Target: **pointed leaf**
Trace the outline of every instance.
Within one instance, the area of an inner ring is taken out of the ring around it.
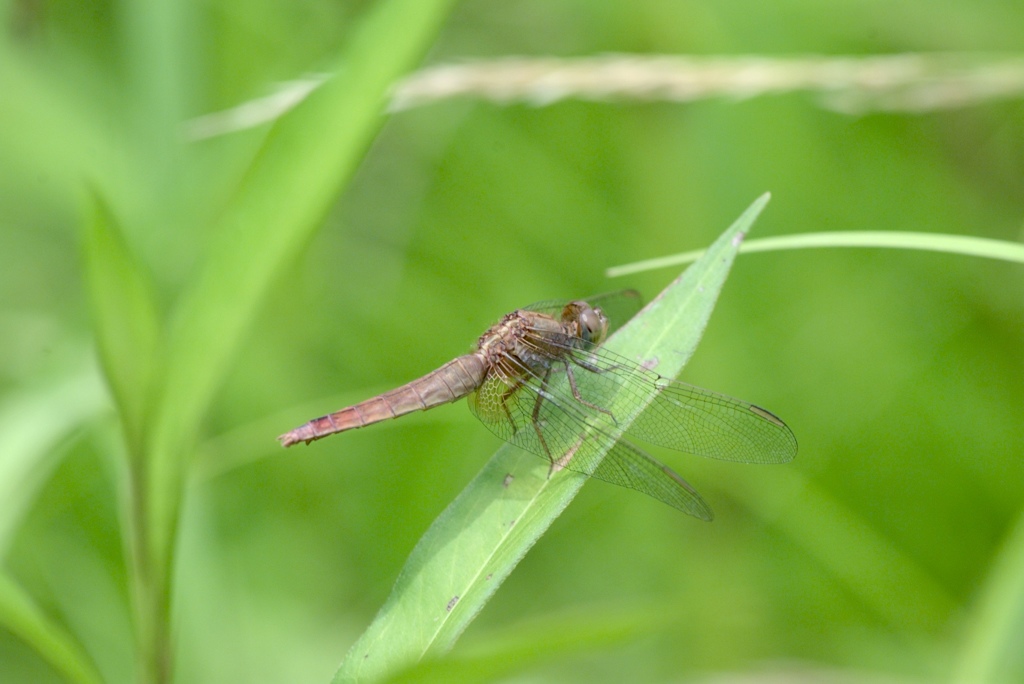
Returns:
[[[83,253],[94,329],[99,349],[101,364],[121,414],[131,453],[137,454],[154,366],[159,333],[159,319],[150,275],[128,246],[114,216],[98,192],[94,191],[89,198],[89,214],[83,237]]]
[[[352,648],[335,677],[334,682],[375,681],[428,655],[439,655],[449,649],[520,560],[570,502],[588,478],[564,469],[549,478],[547,462],[506,444],[433,524],[413,551],[380,613]],[[676,376],[695,350],[742,239],[768,200],[767,194],[758,200],[715,242],[705,255],[605,344],[615,352],[656,367],[665,376]],[[603,449],[610,449],[615,440],[609,438]]]

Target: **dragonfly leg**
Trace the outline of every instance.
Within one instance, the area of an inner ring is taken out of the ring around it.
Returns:
[[[554,471],[555,461],[541,430],[540,423],[540,417],[541,403],[546,395],[548,383],[551,373],[551,368],[548,367],[542,380],[540,390],[537,395],[531,417],[531,422],[541,444],[549,460],[549,470],[548,477],[550,478]]]
[[[617,425],[617,421],[613,413],[609,410],[594,404],[584,399],[579,391],[573,371],[570,362],[565,362],[565,367],[567,376],[573,396],[577,401],[594,410],[603,413],[608,416],[615,425]],[[581,366],[590,370],[586,365]]]
[[[626,367],[620,364],[615,364],[603,367],[585,360],[573,355],[572,362],[588,371],[595,373],[603,373],[622,369]]]

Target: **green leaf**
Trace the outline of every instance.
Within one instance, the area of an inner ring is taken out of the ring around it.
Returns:
[[[86,363],[49,384],[6,394],[0,405],[0,520],[0,557],[4,556],[19,525],[66,450],[57,447],[72,432],[110,410],[110,400],[94,361],[91,356]]]
[[[548,464],[542,459],[506,444],[431,526],[413,551],[380,613],[352,648],[335,677],[334,682],[376,681],[421,659],[446,653],[530,548],[571,501],[588,477],[564,470],[548,478]],[[657,363],[657,371],[668,378],[677,375],[695,350],[745,233],[768,201],[768,194],[758,199],[699,260],[606,343],[607,347],[629,358]],[[615,442],[609,439],[602,447],[607,451]]]
[[[22,639],[53,667],[70,681],[82,684],[99,684],[104,680],[79,644],[44,614],[42,610],[23,589],[4,573],[0,573],[0,625]]]
[[[232,361],[245,332],[276,277],[293,260],[321,224],[323,218],[352,175],[380,124],[392,84],[420,60],[455,0],[388,0],[372,4],[351,34],[329,81],[273,126],[238,189],[213,228],[208,249],[195,279],[188,283],[170,315],[163,339],[162,356],[142,448],[147,460],[132,472],[132,524],[139,637],[142,661],[151,678],[161,680],[167,676],[170,653],[170,581],[181,498],[194,441],[213,396]],[[135,303],[115,300],[99,267],[95,277],[99,303],[112,302],[102,329],[118,330],[129,323],[125,317]],[[128,396],[119,354],[127,350],[119,347],[104,355],[118,392]],[[97,252],[100,258],[112,251],[109,246]],[[112,334],[113,345],[123,337]],[[139,16],[144,23],[155,16]]]
[[[89,197],[88,218],[85,224],[83,247],[85,270],[94,328],[102,366],[121,415],[131,454],[136,455],[141,452],[141,435],[147,408],[159,337],[159,322],[153,287],[149,274],[128,246],[112,213],[98,192],[94,190]]]
[[[569,655],[620,646],[665,626],[667,622],[664,610],[625,610],[600,607],[562,614],[544,615],[476,640],[474,644],[463,643],[456,654],[450,654],[438,659],[427,658],[387,679],[388,684],[415,682],[419,684],[454,682],[491,682],[525,672],[546,662],[565,658]]]
[[[967,621],[966,637],[959,656],[958,666],[951,681],[961,684],[976,682],[1005,682],[1020,681],[1024,674],[1024,653],[1021,648],[1021,636],[1024,631],[1024,513],[1022,513],[1007,536]]]
[[[167,350],[165,385],[152,442],[155,462],[154,478],[160,481],[158,526],[162,538],[168,538],[176,504],[164,495],[180,480],[180,463],[246,329],[282,268],[293,260],[321,224],[321,220],[355,170],[364,150],[380,125],[391,84],[414,65],[436,33],[453,0],[393,0],[375,5],[356,29],[335,70],[335,76],[289,114],[278,120],[216,229],[204,267],[183,296],[172,317]]]

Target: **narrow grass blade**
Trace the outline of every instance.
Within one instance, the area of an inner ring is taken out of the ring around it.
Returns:
[[[98,193],[94,192],[89,196],[88,219],[84,225],[83,252],[90,305],[101,363],[121,415],[131,455],[138,455],[141,451],[141,436],[155,363],[160,326],[153,287],[149,273],[130,250],[112,213]]]
[[[1005,682],[1020,681],[1024,676],[1024,652],[1021,648],[1021,636],[1024,632],[1024,512],[1011,530],[980,594],[975,608],[967,621],[968,629],[953,680],[956,684],[970,684],[976,682]]]
[[[104,680],[84,651],[71,637],[45,615],[42,610],[23,589],[4,573],[0,573],[0,625],[20,638],[70,682],[81,684],[101,684]]]
[[[156,477],[164,490],[177,491],[182,458],[246,328],[282,267],[292,261],[320,225],[320,220],[352,174],[380,123],[390,84],[415,64],[435,34],[453,0],[390,0],[371,7],[337,64],[336,75],[293,111],[279,119],[215,231],[206,262],[171,315],[163,393],[152,438]],[[174,516],[173,501],[160,502],[159,537],[168,539]],[[166,498],[163,492],[154,492],[156,500]]]
[[[380,613],[352,648],[335,677],[335,682],[376,681],[427,656],[439,655],[450,648],[520,560],[570,502],[588,478],[565,470],[549,478],[547,462],[506,444],[433,524],[413,551]],[[706,254],[606,343],[613,351],[654,366],[665,376],[676,376],[695,350],[743,237],[768,200],[767,194],[758,200],[715,242]],[[610,449],[615,440],[609,439],[603,449]]]
[[[415,65],[430,44],[455,0],[383,0],[368,5],[335,62],[332,78],[287,115],[277,120],[230,201],[211,227],[208,246],[196,273],[171,311],[161,339],[160,367],[155,373],[141,450],[146,459],[133,472],[131,521],[134,544],[138,637],[145,676],[158,681],[169,680],[172,658],[170,633],[171,587],[175,537],[187,469],[200,424],[248,326],[284,266],[293,260],[312,236],[350,177],[381,123],[391,84]],[[134,302],[121,301],[104,326],[116,330]],[[121,365],[113,365],[111,375],[124,395]],[[97,289],[108,289],[97,268]],[[146,14],[136,18],[147,23],[160,17]],[[158,59],[167,52],[158,46],[152,53]],[[160,93],[151,93],[154,105],[159,103]],[[114,301],[112,292],[99,299]]]
[[[4,555],[25,514],[59,462],[62,452],[57,445],[72,432],[110,409],[110,400],[94,362],[90,360],[84,367],[68,374],[52,385],[9,393],[0,404],[0,558]]]
[[[864,231],[848,232],[836,232],[800,234],[759,239],[745,243],[740,251],[746,253],[815,248],[883,248],[941,252],[1001,260],[1024,264],[1024,244],[978,237],[917,232]],[[702,249],[610,268],[606,272],[607,277],[615,277],[690,263],[699,258],[703,253]]]

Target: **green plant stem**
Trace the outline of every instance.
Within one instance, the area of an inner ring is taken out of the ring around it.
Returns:
[[[159,359],[146,409],[146,430],[139,453],[129,452],[129,522],[141,681],[161,684],[172,679],[171,604],[175,545],[183,494],[194,443],[205,414],[243,336],[274,280],[309,240],[336,197],[354,173],[365,149],[381,124],[391,85],[419,61],[455,0],[388,0],[372,4],[352,33],[323,87],[274,125],[236,193],[213,228],[209,249],[195,279],[186,285],[161,334]],[[109,377],[117,381],[119,367],[106,369]],[[128,363],[119,356],[114,364]]]
[[[832,248],[841,247],[907,249],[950,253],[1024,263],[1024,245],[1006,241],[955,235],[909,232],[867,231],[812,233],[766,238],[745,242],[739,252],[748,253],[813,248]],[[612,267],[606,270],[607,277],[616,277],[694,262],[703,254],[703,249],[689,252]]]

